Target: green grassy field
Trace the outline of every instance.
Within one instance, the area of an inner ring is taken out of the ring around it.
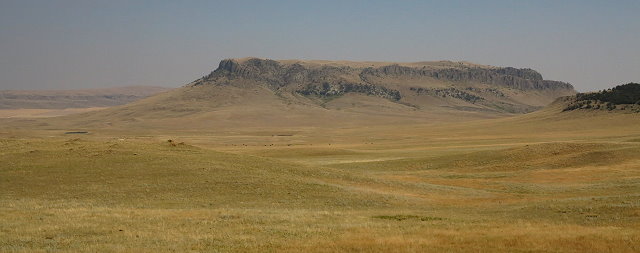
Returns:
[[[572,112],[561,116],[544,111],[519,117],[446,124],[329,128],[256,129],[251,128],[222,131],[164,131],[141,135],[142,129],[112,130],[92,130],[90,135],[68,136],[57,130],[8,129],[0,132],[0,251],[7,252],[201,252],[425,252],[434,251],[479,252],[639,252],[640,247],[640,117],[633,114]]]

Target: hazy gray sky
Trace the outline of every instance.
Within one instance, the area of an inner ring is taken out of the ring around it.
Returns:
[[[36,1],[25,0],[15,1],[0,0],[0,89],[71,89],[139,85],[180,86],[212,71],[221,59],[251,56],[276,59],[327,59],[392,61],[461,60],[499,66],[529,67],[540,71],[546,79],[568,81],[582,91],[600,89],[627,82],[640,80],[640,1],[558,1],[343,1],[122,1],[118,0]]]

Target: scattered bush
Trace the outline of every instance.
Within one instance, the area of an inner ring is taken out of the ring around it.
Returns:
[[[437,217],[424,216],[408,215],[391,215],[393,216],[386,215],[383,215],[379,216],[374,216],[373,218],[379,219],[392,220],[398,221],[411,220],[428,221],[443,220],[443,218]]]

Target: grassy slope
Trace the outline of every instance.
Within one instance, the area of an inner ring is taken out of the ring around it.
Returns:
[[[345,251],[360,252],[485,251],[635,252],[640,250],[640,155],[640,117],[634,114],[573,112],[560,114],[552,109],[520,117],[449,124],[324,128],[243,128],[231,132],[201,131],[161,132],[145,139],[130,133],[124,141],[113,137],[113,132],[103,131],[76,140],[50,131],[29,133],[34,137],[22,139],[29,131],[6,131],[0,145],[0,250],[5,251],[63,250],[70,251],[308,251],[312,252]],[[168,143],[169,138],[195,146]]]
[[[493,118],[505,115],[488,112],[458,111],[441,107],[435,107],[427,111],[418,111],[411,107],[391,102],[385,99],[363,95],[350,94],[323,104],[301,96],[276,94],[271,90],[253,85],[249,88],[239,88],[231,86],[205,86],[180,88],[128,104],[91,112],[46,119],[0,119],[0,123],[8,128],[19,129],[25,128],[45,130],[51,129],[64,131],[68,129],[92,131],[120,131],[124,134],[145,133],[150,130],[159,130],[163,132],[188,130],[196,132],[207,131],[233,131],[237,129],[260,128],[281,128],[293,127],[297,129],[304,127],[338,128],[347,126],[378,125],[390,125],[444,121],[459,121],[473,119]]]

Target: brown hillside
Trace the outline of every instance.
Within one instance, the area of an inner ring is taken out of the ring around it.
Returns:
[[[536,71],[529,69],[504,68],[450,61],[406,63],[276,60],[251,58],[222,60],[217,69],[206,76],[177,89],[125,105],[104,110],[49,120],[45,123],[35,121],[31,124],[60,127],[89,128],[136,128],[201,129],[205,128],[270,127],[302,126],[311,127],[334,127],[456,121],[501,117],[534,111],[552,102],[558,97],[575,94],[573,87],[567,83],[545,80]]]

